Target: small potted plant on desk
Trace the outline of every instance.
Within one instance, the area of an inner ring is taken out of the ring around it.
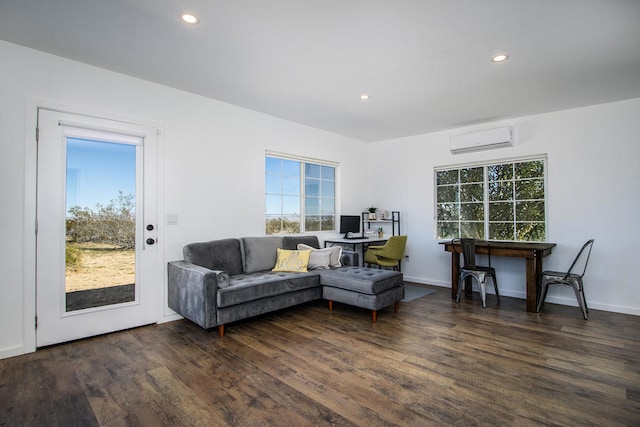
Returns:
[[[375,207],[368,207],[367,210],[369,212],[368,217],[369,220],[376,220],[376,214],[377,208]]]
[[[379,238],[383,238],[384,232],[382,227],[380,227],[376,230],[378,231],[378,236]]]

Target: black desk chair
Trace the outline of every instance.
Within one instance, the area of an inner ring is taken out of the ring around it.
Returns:
[[[564,284],[572,287],[574,291],[583,314],[584,319],[588,320],[588,309],[583,286],[583,277],[586,271],[594,239],[590,239],[581,248],[567,272],[546,271],[542,272],[540,282],[538,286],[540,296],[536,310],[538,313],[544,304],[549,284]],[[580,261],[585,263],[581,274],[572,273],[572,271]]]
[[[499,303],[500,299],[497,282],[495,268],[491,267],[491,261],[490,246],[487,241],[488,251],[488,267],[480,266],[476,265],[475,239],[469,238],[453,239],[452,244],[460,244],[462,248],[464,266],[460,269],[460,273],[456,302],[458,302],[464,285],[466,277],[472,277],[476,279],[479,284],[481,295],[483,308],[486,308],[486,291],[485,286],[487,277],[492,277],[496,295]]]

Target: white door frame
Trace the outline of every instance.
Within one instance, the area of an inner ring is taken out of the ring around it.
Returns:
[[[23,317],[16,326],[21,328],[22,341],[11,348],[2,352],[2,357],[5,358],[36,351],[36,238],[35,234],[37,187],[37,154],[36,133],[38,108],[44,108],[58,111],[138,124],[155,128],[159,130],[157,141],[157,204],[156,208],[158,219],[158,285],[161,288],[158,293],[157,310],[158,322],[180,319],[177,315],[167,312],[167,282],[165,268],[165,246],[164,177],[164,124],[157,121],[123,116],[119,114],[86,107],[80,107],[44,99],[27,97],[25,103],[24,153],[25,157],[24,191],[23,272]]]

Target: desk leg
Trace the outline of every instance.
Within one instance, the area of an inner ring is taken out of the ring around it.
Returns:
[[[452,299],[456,300],[455,299],[457,295],[458,285],[458,280],[460,272],[459,273],[460,257],[460,253],[456,252],[452,252]]]
[[[543,256],[542,251],[535,251],[536,260],[535,265],[535,291],[534,306],[533,311],[536,311],[539,296],[538,293],[538,285],[540,281],[543,270]]]
[[[538,265],[537,260],[538,257],[532,256],[526,256],[526,306],[527,312],[535,312],[536,308],[537,284],[537,270]]]

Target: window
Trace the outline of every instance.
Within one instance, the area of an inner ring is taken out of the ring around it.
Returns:
[[[449,168],[435,168],[436,194],[436,239],[446,239],[465,237],[493,240],[528,241],[546,241],[545,186],[545,171],[546,157],[500,163],[472,165],[465,167]]]
[[[314,160],[307,160],[279,155],[267,154],[265,161],[265,196],[266,202],[265,225],[266,234],[283,234],[335,230],[335,188],[336,164]]]

